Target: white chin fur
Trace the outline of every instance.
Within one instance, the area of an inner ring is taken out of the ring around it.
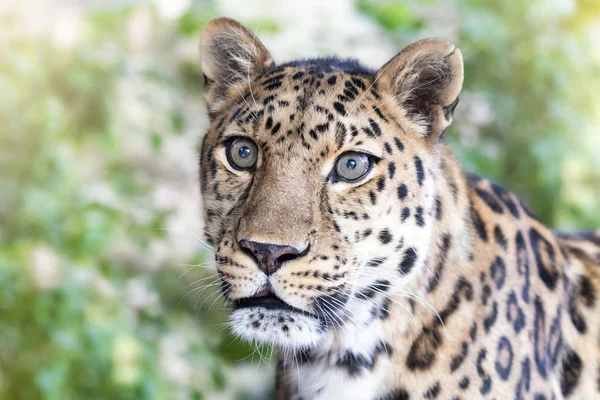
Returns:
[[[257,341],[262,343],[269,344],[284,348],[305,348],[314,346],[322,339],[323,333],[319,321],[315,318],[309,316],[294,312],[283,310],[266,309],[261,307],[252,307],[235,310],[230,314],[230,324],[234,333],[243,338],[249,341]]]

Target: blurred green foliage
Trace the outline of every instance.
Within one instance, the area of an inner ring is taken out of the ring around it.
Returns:
[[[598,148],[589,147],[587,139],[598,134],[600,120],[597,115],[600,98],[600,64],[590,56],[592,49],[589,42],[578,31],[600,16],[600,7],[591,8],[584,14],[577,12],[565,15],[558,11],[544,13],[540,3],[534,8],[526,2],[501,1],[491,2],[468,0],[461,4],[463,21],[458,41],[465,49],[466,90],[484,94],[497,117],[482,129],[480,142],[495,145],[499,150],[494,162],[476,155],[478,148],[470,149],[463,154],[475,170],[480,171],[503,183],[522,196],[545,223],[570,229],[592,229],[598,227],[600,220],[600,161],[597,155]],[[585,165],[584,170],[572,171],[567,169],[569,161]],[[587,6],[585,1],[575,3],[578,9]],[[590,18],[589,13],[595,13],[595,18]]]
[[[418,18],[411,9],[408,4],[396,1],[385,1],[357,0],[356,4],[359,11],[368,15],[372,18],[385,30],[389,32],[402,32],[420,29],[426,24],[422,18]]]
[[[85,40],[64,46],[51,39],[12,35],[0,43],[0,245],[0,398],[15,399],[113,398],[118,399],[248,397],[233,385],[241,377],[232,367],[255,352],[249,345],[236,341],[222,325],[227,316],[218,306],[218,287],[213,270],[201,268],[210,263],[202,246],[177,261],[157,255],[156,247],[172,251],[173,242],[165,228],[178,210],[154,200],[159,179],[172,168],[157,165],[168,156],[169,146],[190,134],[196,145],[201,84],[202,76],[197,60],[180,56],[181,43],[193,46],[204,23],[218,14],[212,0],[192,3],[175,20],[161,20],[152,4],[89,12],[82,16],[80,31]],[[466,85],[455,123],[448,136],[461,161],[470,169],[493,178],[517,192],[546,223],[565,228],[593,228],[600,225],[600,145],[597,132],[600,125],[600,66],[592,56],[586,28],[600,17],[599,2],[578,0],[570,13],[541,6],[542,2],[461,0],[454,4],[458,28],[455,39],[465,56]],[[422,7],[435,11],[438,2],[356,0],[356,9],[369,16],[402,47],[435,24]],[[266,34],[277,35],[283,27],[267,18],[244,22]],[[23,20],[4,12],[0,17],[3,28],[18,32]],[[129,99],[130,91],[144,88]]]

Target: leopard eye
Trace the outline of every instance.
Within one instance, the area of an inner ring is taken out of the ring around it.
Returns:
[[[258,155],[258,150],[256,145],[252,140],[245,138],[237,138],[230,141],[230,142],[226,150],[228,162],[237,170],[245,171],[254,167],[257,161]]]
[[[341,155],[336,162],[335,169],[335,175],[342,180],[348,182],[356,182],[363,178],[370,171],[372,164],[371,158],[365,154],[354,152],[348,152]]]

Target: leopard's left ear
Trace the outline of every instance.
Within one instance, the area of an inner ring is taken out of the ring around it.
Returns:
[[[458,103],[458,96],[462,86],[464,76],[462,54],[452,43],[439,39],[424,39],[409,46],[403,50],[381,68],[377,74],[378,87],[393,91],[392,95],[397,99],[397,103],[405,110],[406,114],[420,129],[427,136],[436,137],[442,134],[447,127],[451,124],[453,111]]]
[[[240,96],[246,91],[251,80],[261,74],[265,69],[273,64],[272,57],[254,33],[235,20],[227,18],[218,18],[210,21],[206,26],[200,37],[200,62],[205,79],[204,96],[210,112],[214,113],[219,112],[226,101],[233,96]]]

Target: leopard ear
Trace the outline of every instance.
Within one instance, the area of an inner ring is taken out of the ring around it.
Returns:
[[[452,43],[439,39],[425,39],[408,46],[382,67],[377,74],[378,86],[391,90],[398,103],[404,110],[408,118],[412,120],[426,136],[439,137],[451,123],[453,111],[458,103],[458,96],[462,86],[464,76],[462,54]]]
[[[260,41],[256,38],[255,34],[236,21],[228,18],[218,18],[210,21],[203,30],[200,39],[200,61],[205,79],[204,96],[210,113],[219,112],[226,101],[232,96],[238,96],[245,91],[251,80],[262,73],[268,66],[272,65],[273,61],[269,53]]]

